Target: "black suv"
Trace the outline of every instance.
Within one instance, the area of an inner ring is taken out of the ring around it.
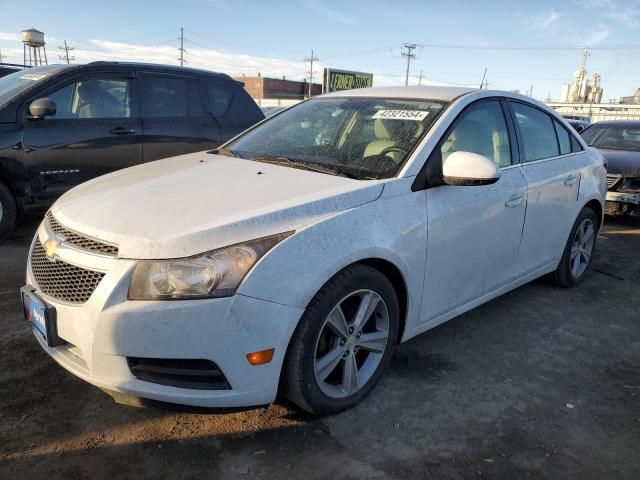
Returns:
[[[96,62],[85,65],[55,65],[32,68],[0,78],[0,238],[6,235],[14,225],[17,215],[34,210],[44,209],[69,188],[94,177],[119,169],[167,157],[214,148],[264,118],[263,113],[240,83],[223,74],[193,69],[157,65],[109,62]]]

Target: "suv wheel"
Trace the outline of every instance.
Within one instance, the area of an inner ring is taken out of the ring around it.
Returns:
[[[354,265],[343,270],[326,283],[309,304],[292,338],[284,365],[283,386],[286,397],[305,411],[315,414],[325,414],[334,413],[354,406],[370,392],[389,364],[398,337],[399,317],[399,307],[397,297],[389,280],[379,270],[363,265]]]
[[[15,225],[16,217],[16,202],[11,192],[4,184],[0,182],[0,239],[5,238],[11,231]]]

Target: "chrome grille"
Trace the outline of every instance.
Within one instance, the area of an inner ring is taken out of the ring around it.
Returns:
[[[617,186],[622,177],[619,175],[608,174],[606,178],[607,186],[608,189],[610,190]]]
[[[46,220],[52,231],[61,238],[69,245],[89,252],[98,253],[103,255],[114,256],[118,256],[118,247],[113,245],[92,239],[70,230],[61,225],[54,217],[51,212],[47,212],[46,216]]]
[[[74,304],[82,304],[88,300],[104,276],[104,273],[85,269],[69,264],[58,259],[54,261],[48,259],[44,249],[37,235],[32,246],[30,258],[30,267],[37,286],[43,293],[55,299]]]

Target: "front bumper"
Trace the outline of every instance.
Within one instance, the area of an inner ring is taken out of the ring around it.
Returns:
[[[71,373],[117,397],[135,397],[199,407],[243,407],[268,404],[275,399],[283,360],[289,340],[304,310],[237,294],[228,298],[176,301],[129,301],[126,297],[134,261],[123,259],[98,259],[92,255],[76,252],[61,252],[61,260],[86,268],[101,268],[106,274],[87,302],[80,305],[68,304],[49,297],[38,289],[31,272],[27,271],[27,284],[34,285],[37,294],[56,309],[58,336],[67,343],[56,347],[48,347],[38,333],[34,334],[41,346],[54,360]],[[140,380],[132,374],[127,363],[127,357],[162,359],[196,359],[209,360],[219,366],[231,388],[223,390],[206,390],[174,387]],[[272,362],[253,367],[246,358],[246,353],[275,348]]]

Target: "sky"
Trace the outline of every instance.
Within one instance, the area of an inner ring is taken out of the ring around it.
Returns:
[[[72,64],[98,60],[115,60],[178,64],[180,27],[184,28],[185,65],[225,72],[233,76],[258,75],[300,80],[309,77],[309,63],[303,60],[313,53],[319,60],[314,63],[314,81],[321,81],[321,68],[330,67],[373,72],[375,85],[400,85],[404,83],[405,60],[401,55],[403,42],[419,44],[410,68],[410,83],[479,86],[486,67],[488,88],[526,92],[533,88],[533,97],[559,99],[563,83],[571,80],[582,59],[582,47],[592,47],[586,70],[602,74],[603,101],[633,94],[640,85],[640,0],[562,0],[512,1],[348,0],[157,0],[144,2],[136,0],[100,2],[67,0],[50,1],[32,0],[28,4],[14,0],[0,0],[0,52],[5,62],[22,63],[21,30],[33,27],[45,32],[49,63],[57,63],[63,41],[74,47]]]

